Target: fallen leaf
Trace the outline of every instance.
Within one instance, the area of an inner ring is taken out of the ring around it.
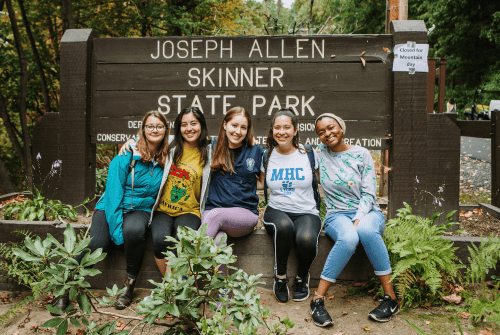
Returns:
[[[77,331],[77,335],[85,335],[85,331],[82,329],[78,329]]]
[[[171,315],[167,315],[166,317],[165,315],[165,319],[171,319],[175,318]]]
[[[489,331],[493,331],[493,328],[485,328]]]
[[[0,296],[0,300],[1,299],[3,303],[9,303],[10,301],[10,299],[8,295],[6,294],[2,294],[4,295]]]
[[[466,312],[461,312],[460,315],[462,318],[467,319],[471,316],[471,314]]]
[[[19,335],[21,333],[18,332],[16,332],[11,335]]]
[[[275,314],[275,317],[282,318],[282,316],[277,314]]]
[[[362,327],[362,329],[366,331],[370,331],[372,329],[369,327]]]
[[[334,299],[334,295],[330,295],[332,296],[328,296],[327,299],[327,300],[331,300]]]
[[[443,299],[448,302],[451,303],[459,304],[460,303],[462,298],[454,293],[453,294],[448,296],[444,296]]]
[[[305,318],[304,321],[309,322],[311,322],[311,320],[307,318]]]
[[[457,291],[457,293],[462,291],[465,289],[461,286],[456,286],[454,289],[456,293]]]
[[[343,333],[337,333],[335,334],[331,334],[334,335],[343,335]]]
[[[425,322],[428,326],[431,322],[432,321],[425,321]]]
[[[366,63],[366,61],[361,57],[360,57],[363,67],[365,67]]]
[[[363,56],[365,53],[365,51],[363,51],[360,56]]]
[[[385,47],[383,47],[383,50],[386,52],[390,52],[390,49]]]
[[[350,303],[352,303],[352,300],[347,299],[346,301]]]
[[[478,334],[479,335],[494,335],[493,333],[486,330],[480,330]]]
[[[278,305],[285,305],[285,303],[278,303]]]
[[[459,216],[464,216],[467,212],[465,210],[461,210],[463,211],[460,211]]]
[[[483,210],[481,209],[477,209],[477,208],[473,210],[473,214],[483,214]]]
[[[364,283],[356,283],[355,282],[354,287],[366,287],[366,284]]]
[[[344,311],[343,313],[342,311],[342,316],[344,316],[348,315],[348,313]]]
[[[397,326],[393,325],[392,328],[395,328]]]
[[[263,305],[267,304],[267,300],[266,300],[261,303]]]

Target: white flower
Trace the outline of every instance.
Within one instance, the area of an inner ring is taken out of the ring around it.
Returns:
[[[56,169],[59,168],[62,162],[62,160],[56,160],[52,165],[52,169]]]
[[[36,157],[37,160],[40,160],[41,159],[41,155],[40,152],[39,152]]]

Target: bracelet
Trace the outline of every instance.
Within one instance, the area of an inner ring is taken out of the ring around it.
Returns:
[[[318,296],[322,298],[326,298],[324,297],[326,296],[320,295],[316,292],[314,292],[315,296]]]

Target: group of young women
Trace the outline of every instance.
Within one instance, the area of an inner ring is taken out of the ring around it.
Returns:
[[[124,292],[119,296],[117,308],[124,308],[130,304],[144,254],[146,235],[149,226],[152,234],[155,259],[162,276],[169,270],[163,255],[169,245],[164,236],[176,236],[178,227],[197,229],[204,223],[208,224],[207,234],[219,243],[224,233],[235,238],[252,232],[259,219],[257,188],[271,191],[263,218],[265,229],[273,237],[275,260],[274,294],[281,303],[289,300],[287,260],[293,245],[297,251],[298,264],[293,301],[302,301],[309,298],[309,269],[317,254],[318,240],[322,227],[319,211],[321,201],[318,189],[318,177],[324,192],[327,213],[323,231],[336,242],[324,266],[319,286],[310,304],[310,312],[316,325],[328,326],[334,323],[324,306],[324,297],[330,285],[334,283],[360,241],[384,287],[385,295],[379,306],[369,313],[370,318],[384,323],[400,311],[390,280],[391,269],[387,250],[382,239],[385,220],[376,202],[376,182],[372,157],[366,149],[344,143],[346,128],[344,121],[334,114],[326,113],[316,118],[316,131],[322,143],[314,150],[299,143],[298,118],[291,109],[282,109],[273,116],[267,138],[267,151],[254,143],[251,115],[243,107],[234,107],[225,114],[217,137],[210,142],[205,117],[197,107],[187,107],[179,113],[174,123],[175,136],[169,136],[168,123],[164,115],[156,111],[149,112],[144,116],[137,140],[127,142],[123,148],[130,148],[133,154],[117,155],[110,164],[106,189],[97,206],[91,223],[89,250],[106,249],[110,241],[117,245],[124,244],[127,273]],[[56,303],[62,310],[68,304],[66,296]]]

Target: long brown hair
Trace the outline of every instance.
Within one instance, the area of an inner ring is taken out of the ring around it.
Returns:
[[[248,111],[242,107],[232,107],[224,117],[219,130],[217,142],[214,152],[212,161],[211,170],[214,171],[219,170],[234,173],[234,163],[230,153],[227,135],[224,126],[232,120],[235,115],[243,115],[247,119],[248,125],[246,137],[241,141],[248,146],[252,146],[253,136],[253,130],[251,117]]]
[[[274,139],[273,132],[275,121],[278,117],[282,116],[286,116],[290,118],[295,131],[298,129],[298,119],[296,115],[291,108],[286,108],[280,110],[273,116],[267,137],[267,142],[268,152],[265,164],[267,167],[272,152],[275,147],[279,145],[277,143]],[[292,141],[292,145],[300,151],[302,152],[302,149],[300,147],[299,133],[298,131],[294,136]]]
[[[170,132],[168,121],[164,115],[156,110],[153,110],[147,113],[146,113],[142,120],[141,128],[138,132],[139,139],[136,143],[137,150],[141,153],[141,160],[144,162],[152,161],[154,159],[158,162],[161,167],[164,167],[169,151],[169,146],[168,139]],[[157,117],[165,126],[165,130],[163,139],[158,148],[155,154],[150,151],[145,134],[145,124],[149,116]]]

